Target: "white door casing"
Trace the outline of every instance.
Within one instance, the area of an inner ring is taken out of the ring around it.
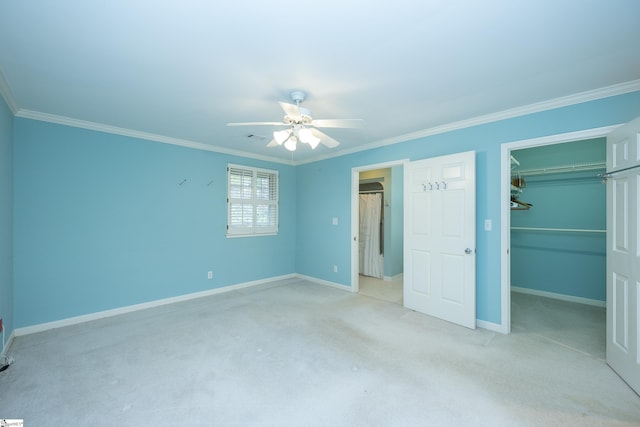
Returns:
[[[464,326],[476,329],[476,267],[475,246],[476,242],[475,185],[475,151],[470,151],[451,155],[411,162],[405,166],[404,255],[404,303],[405,307]]]
[[[640,316],[640,248],[638,244],[640,229],[639,205],[640,201],[640,117],[613,132],[607,138],[607,321],[606,358],[608,363],[636,392],[640,394]]]

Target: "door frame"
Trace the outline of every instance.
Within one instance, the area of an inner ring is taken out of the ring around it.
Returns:
[[[500,197],[501,227],[501,322],[497,331],[508,335],[511,331],[511,298],[510,291],[511,287],[510,268],[510,247],[511,243],[510,234],[511,225],[510,206],[511,162],[511,151],[513,150],[551,145],[588,139],[605,137],[623,124],[615,125],[535,138],[510,142],[501,144],[501,193]]]
[[[390,168],[400,166],[405,166],[409,161],[409,159],[400,159],[400,160],[360,166],[352,168],[351,191],[351,292],[355,293],[359,292],[359,243],[358,239],[359,233],[359,177],[360,173],[372,170]],[[404,197],[403,202],[404,205]]]

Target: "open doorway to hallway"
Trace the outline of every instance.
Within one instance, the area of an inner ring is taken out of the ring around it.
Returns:
[[[352,291],[391,302],[402,304],[403,255],[404,187],[404,174],[403,161],[359,167],[352,170],[352,209],[351,213],[352,239]]]

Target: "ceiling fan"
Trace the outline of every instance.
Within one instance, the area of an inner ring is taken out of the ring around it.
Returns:
[[[267,147],[273,147],[283,145],[288,151],[295,151],[297,147],[298,142],[307,144],[314,150],[320,142],[329,148],[333,148],[341,144],[340,143],[317,128],[354,128],[361,127],[365,121],[358,119],[332,119],[316,120],[312,118],[310,110],[300,106],[300,103],[305,100],[306,94],[300,91],[295,91],[290,94],[292,100],[295,104],[279,102],[285,114],[281,122],[257,122],[227,123],[227,126],[286,126],[287,128],[283,130],[278,130],[273,132],[273,140],[267,144]]]

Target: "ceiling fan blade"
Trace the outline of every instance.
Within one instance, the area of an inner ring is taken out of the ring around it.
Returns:
[[[359,128],[364,126],[364,120],[360,119],[322,119],[320,120],[313,120],[311,124],[316,127],[323,128]]]
[[[227,123],[227,126],[279,126],[286,126],[288,125],[282,122],[242,122],[240,123]]]
[[[265,146],[270,147],[275,147],[279,145],[275,140],[276,139],[273,139]]]
[[[296,117],[300,116],[300,112],[298,107],[297,105],[283,102],[278,102],[285,113],[285,115],[292,117]]]
[[[313,128],[309,128],[314,136],[315,136],[321,139],[321,141],[320,142],[329,148],[334,148],[341,144],[340,143],[331,137],[326,134],[325,133]]]

